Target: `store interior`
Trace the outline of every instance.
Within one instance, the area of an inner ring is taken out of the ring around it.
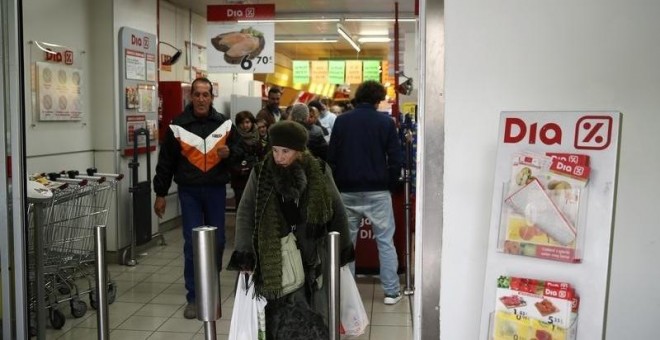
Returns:
[[[275,1],[272,72],[213,72],[207,69],[207,49],[214,48],[207,41],[207,5],[220,5],[211,1],[164,1],[99,3],[80,0],[72,13],[55,4],[44,5],[36,1],[23,1],[23,14],[24,24],[26,91],[39,99],[26,105],[26,173],[33,176],[66,170],[85,170],[92,165],[103,173],[126,174],[126,178],[113,184],[106,220],[108,274],[112,279],[109,313],[110,336],[131,339],[196,339],[205,336],[201,322],[182,318],[181,308],[185,305],[183,282],[179,209],[175,186],[167,196],[169,209],[162,219],[157,219],[147,203],[137,210],[132,195],[134,180],[143,181],[154,171],[158,139],[155,131],[166,120],[172,95],[163,91],[173,87],[180,105],[192,80],[201,76],[208,77],[216,86],[215,108],[229,117],[249,104],[257,109],[263,105],[270,87],[282,88],[281,108],[297,103],[320,99],[331,105],[347,105],[361,79],[336,83],[307,81],[294,83],[293,65],[297,62],[355,61],[376,64],[376,78],[388,88],[388,98],[378,109],[403,121],[402,107],[413,120],[417,98],[417,54],[418,19],[414,1],[383,3],[379,1]],[[34,303],[28,307],[28,326],[30,334],[46,335],[46,339],[70,339],[91,338],[97,331],[97,301],[90,288],[90,277],[82,277],[67,291],[64,298],[49,298],[61,294],[47,289],[46,312],[37,315]],[[377,276],[377,262],[370,259],[358,267],[358,285],[371,323],[359,339],[412,339],[412,296],[394,306],[386,306]],[[45,84],[53,73],[71,75],[78,92],[69,103],[76,108],[58,115],[49,115],[50,101],[44,100]],[[148,52],[157,55],[156,70],[147,69],[147,81],[130,81],[136,71],[123,64],[125,48],[137,40],[145,49],[151,40],[159,43],[148,46]],[[220,276],[223,318],[218,320],[217,337],[226,339],[233,300],[235,273],[223,272]],[[401,200],[397,219],[398,247],[403,249],[404,205]],[[151,97],[146,107],[141,95],[158,87],[163,112],[152,109],[159,98]],[[402,284],[406,284],[406,265],[411,266],[412,249],[405,258],[400,248],[399,257]],[[232,234],[234,208],[231,188],[228,193],[227,233]],[[39,288],[31,281],[26,292],[27,300],[34,302]],[[266,4],[261,1],[226,1],[221,5]],[[128,225],[136,227],[137,244],[132,245]],[[150,128],[144,139],[136,133],[138,127]],[[52,66],[50,55],[68,66]],[[42,142],[49,139],[62,140],[58,146]],[[118,77],[118,87],[105,80]],[[137,163],[136,178],[131,177],[131,169]],[[228,236],[228,252],[234,241]],[[113,16],[102,16],[111,10]],[[110,29],[116,37],[106,34]],[[407,269],[412,280],[412,268]]]

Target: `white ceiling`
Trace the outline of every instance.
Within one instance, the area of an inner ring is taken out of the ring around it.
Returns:
[[[168,0],[172,3],[182,8],[189,8],[193,12],[206,18],[206,5],[240,4],[275,4],[277,18],[285,17],[310,18],[330,17],[335,18],[354,18],[358,17],[367,18],[394,18],[395,8],[395,2],[387,0],[287,0],[254,0],[250,1],[222,0]],[[337,37],[337,43],[311,44],[276,44],[276,51],[284,54],[293,59],[305,59],[312,60],[322,58],[375,58],[388,59],[389,55],[393,54],[392,43],[363,43],[361,52],[357,53],[350,45],[337,34],[336,23],[332,22],[317,22],[313,23],[276,23],[275,28],[276,38],[295,36],[299,38]],[[378,22],[342,22],[343,26],[355,37],[370,35],[388,35],[393,36],[394,22],[380,21]],[[399,10],[399,18],[414,18],[414,6],[415,0],[399,0],[398,4]],[[405,33],[414,32],[417,25],[413,22],[399,22],[400,46],[401,51],[404,45],[402,40]]]

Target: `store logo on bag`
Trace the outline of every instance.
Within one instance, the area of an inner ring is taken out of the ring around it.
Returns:
[[[599,150],[603,150],[610,146],[613,121],[612,117],[608,116],[584,116],[577,121],[575,127],[575,132],[574,147],[577,149]]]

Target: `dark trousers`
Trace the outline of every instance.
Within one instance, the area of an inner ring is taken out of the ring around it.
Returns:
[[[222,257],[225,245],[225,221],[226,187],[223,185],[219,186],[189,187],[183,186],[178,186],[178,193],[181,206],[184,242],[184,271],[185,287],[187,291],[186,298],[188,302],[195,302],[195,281],[193,256],[192,229],[204,225],[217,227],[216,240],[218,271],[222,266]]]

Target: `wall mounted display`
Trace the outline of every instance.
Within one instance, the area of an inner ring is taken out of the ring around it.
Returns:
[[[490,221],[490,229],[484,228],[489,237],[482,307],[480,339],[599,339],[603,337],[607,302],[609,276],[621,121],[621,113],[609,111],[601,112],[501,112]],[[577,318],[578,293],[580,314]]]
[[[75,52],[71,49],[60,45],[35,41],[31,41],[31,68],[32,72],[33,110],[40,121],[78,121],[82,119],[83,113],[82,103],[83,99],[83,85],[82,52]]]
[[[157,40],[155,35],[127,27],[122,27],[119,32],[119,84],[120,93],[125,93],[120,98],[120,112],[122,124],[120,128],[121,140],[121,148],[125,155],[132,155],[133,149],[132,131],[138,128],[148,128],[150,136],[158,136],[158,131],[153,129],[157,129],[157,124],[146,124],[151,121],[156,122],[158,117],[158,102],[156,76],[157,58]],[[142,136],[142,140],[138,140],[139,148],[144,148],[146,142]],[[150,143],[151,151],[155,150],[156,143]],[[139,149],[138,152],[147,151]]]

